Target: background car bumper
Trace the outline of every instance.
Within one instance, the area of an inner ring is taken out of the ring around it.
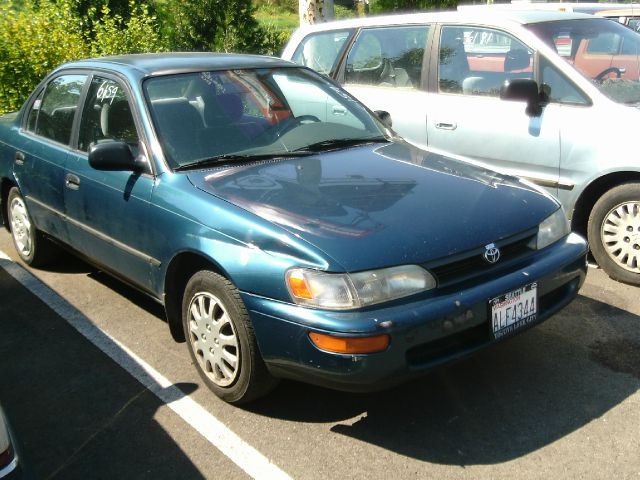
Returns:
[[[428,297],[408,302],[400,301],[388,306],[348,312],[335,312],[310,309],[244,293],[243,299],[250,313],[263,358],[275,376],[300,380],[342,390],[355,391],[370,391],[385,388],[419,375],[435,366],[456,360],[498,341],[493,339],[489,316],[489,300],[533,282],[538,284],[538,314],[536,320],[499,340],[507,338],[545,320],[565,306],[575,297],[586,276],[586,243],[579,235],[572,234],[532,256],[526,267],[495,278],[484,278],[458,289],[430,292]],[[330,353],[318,349],[309,338],[310,331],[337,335],[360,336],[387,334],[392,338],[388,348],[382,352],[362,355],[350,355]]]

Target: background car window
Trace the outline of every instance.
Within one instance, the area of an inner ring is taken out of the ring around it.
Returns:
[[[111,140],[125,141],[136,150],[138,146],[138,137],[130,106],[124,88],[117,82],[111,79],[95,76],[91,82],[81,121],[78,149],[88,152],[90,145],[104,141]]]
[[[345,83],[372,85],[391,87],[420,88],[424,52],[429,26],[421,26],[395,27],[365,29],[360,33],[348,55],[345,76]]]
[[[517,78],[533,78],[532,52],[522,43],[510,35],[500,31],[485,28],[444,26],[442,30],[439,51],[439,67],[438,74],[440,92],[470,95],[499,96],[501,87],[506,80]]]
[[[86,75],[63,75],[52,80],[47,86],[44,92],[34,102],[29,113],[27,123],[27,129],[39,135],[63,144],[68,144],[70,140],[74,117],[79,101],[82,89],[86,80]]]
[[[294,62],[311,68],[322,74],[330,75],[334,72],[336,61],[340,54],[352,30],[323,32],[306,36],[298,47],[292,58]]]

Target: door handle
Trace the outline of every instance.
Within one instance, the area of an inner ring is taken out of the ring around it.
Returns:
[[[23,165],[25,161],[25,156],[23,152],[17,151],[15,155],[15,164],[19,166],[21,166]]]
[[[341,116],[346,115],[347,112],[346,108],[339,106],[333,106],[332,109],[332,113],[335,115],[339,115]]]
[[[77,176],[73,174],[67,174],[65,177],[65,186],[70,189],[73,190],[78,190],[80,186],[80,178]]]
[[[455,123],[440,122],[436,122],[435,125],[436,128],[446,130],[454,130],[457,128],[457,124]]]

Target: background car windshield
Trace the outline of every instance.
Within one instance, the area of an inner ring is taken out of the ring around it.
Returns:
[[[610,98],[620,103],[636,104],[640,102],[640,34],[614,21],[606,19],[581,19],[538,23],[527,26],[544,41],[555,48],[558,54],[577,69],[580,73],[595,83],[602,92]]]
[[[151,78],[144,85],[156,131],[170,165],[175,167],[223,155],[256,155],[275,154],[303,149],[307,146],[321,142],[342,139],[361,139],[381,137],[383,128],[364,107],[338,87],[309,70],[294,68],[271,69],[251,69],[190,73]]]

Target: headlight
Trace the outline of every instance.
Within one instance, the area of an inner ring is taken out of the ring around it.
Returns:
[[[301,268],[290,269],[286,273],[286,283],[292,298],[297,304],[326,309],[355,309],[403,297],[431,289],[436,286],[436,282],[432,275],[421,267],[412,265],[348,274],[336,274]]]
[[[540,223],[538,233],[536,237],[536,243],[535,248],[539,250],[557,241],[570,233],[569,224],[562,208],[559,208],[556,212],[549,216],[544,221]]]

